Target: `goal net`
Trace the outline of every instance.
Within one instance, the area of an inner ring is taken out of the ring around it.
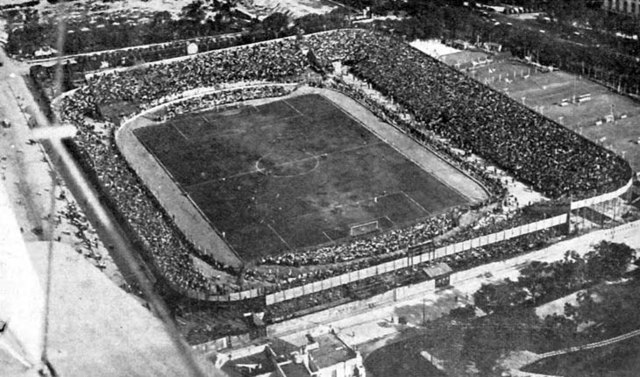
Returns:
[[[366,223],[354,225],[350,227],[350,236],[356,236],[364,234],[375,231],[379,228],[379,225],[378,220],[374,220]]]

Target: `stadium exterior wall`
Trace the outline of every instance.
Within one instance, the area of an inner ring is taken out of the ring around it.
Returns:
[[[626,185],[612,192],[603,194],[595,197],[585,199],[572,202],[570,206],[571,210],[577,209],[593,205],[613,199],[625,193],[633,185],[633,180],[629,180]]]
[[[335,287],[335,280],[340,281],[339,285],[351,283],[381,274],[400,270],[405,268],[469,250],[480,246],[499,242],[564,224],[567,222],[567,213],[555,217],[524,225],[468,240],[463,241],[435,249],[419,255],[399,258],[389,262],[359,270],[354,271],[320,281],[321,290],[316,290],[317,284],[308,284],[301,287],[292,288],[266,295],[266,304],[270,305],[302,296],[308,294]]]
[[[304,285],[290,288],[264,295],[264,289],[254,289],[222,295],[208,295],[204,293],[195,291],[183,292],[190,297],[202,300],[223,302],[238,301],[264,296],[267,305],[271,305],[365,279],[374,276],[403,269],[414,265],[427,262],[482,246],[488,245],[567,223],[567,213],[552,218],[539,221],[468,240],[455,243],[418,255],[401,257],[382,264],[350,272]],[[122,152],[119,142],[124,129],[130,132],[129,127],[135,119],[153,112],[173,103],[183,101],[219,91],[246,88],[246,84],[241,86],[223,86],[212,88],[202,88],[156,101],[155,106],[131,117],[126,120],[116,133],[116,141]],[[633,182],[631,178],[624,186],[613,191],[589,198],[572,202],[570,206],[571,210],[588,206],[610,200],[621,195],[631,187]],[[254,86],[275,85],[290,85],[293,89],[300,84],[253,83]],[[232,255],[228,253],[216,254],[240,261],[239,255],[232,251]]]
[[[354,271],[321,281],[321,290],[335,287],[335,281],[346,284],[362,280],[375,275],[390,272],[458,253],[482,246],[488,245],[564,224],[567,222],[567,213],[555,217],[527,224],[513,228],[445,246],[416,256],[402,257],[392,261],[360,270]],[[623,187],[608,193],[571,203],[571,210],[581,208],[610,200],[623,194],[633,185],[633,180],[629,180]],[[290,289],[266,295],[266,304],[270,305],[298,297],[296,293],[301,290]],[[306,294],[318,292],[308,283],[302,290]]]
[[[389,291],[358,302],[351,302],[336,306],[300,317],[287,320],[267,326],[267,335],[272,336],[280,336],[295,332],[307,330],[324,324],[333,323],[342,319],[363,313],[367,313],[370,309],[370,305],[382,305],[413,298],[421,294],[436,291],[433,279],[418,284],[395,288]],[[450,277],[451,284],[463,282],[477,277],[488,269],[495,272],[508,270],[520,263],[521,258],[517,257],[452,273]],[[588,237],[590,243],[598,239],[614,239],[616,234],[623,233],[631,234],[635,231],[640,231],[640,220],[607,229],[604,229],[583,235],[580,237]],[[237,336],[227,336],[209,342],[191,346],[194,350],[205,353],[230,348],[242,343],[245,339]],[[546,249],[533,252],[544,255]],[[631,247],[637,247],[637,241]]]

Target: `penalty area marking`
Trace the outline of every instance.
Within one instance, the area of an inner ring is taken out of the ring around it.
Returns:
[[[423,211],[428,215],[431,213],[428,211],[420,204],[414,199],[403,191],[398,191],[401,193],[411,202]]]
[[[180,130],[179,130],[175,124],[175,122],[171,122],[171,126],[187,141],[189,141],[189,138]]]
[[[287,101],[288,100],[284,100],[282,101],[292,109],[298,113],[299,115],[303,116],[305,115],[301,112]]]
[[[271,224],[267,224],[267,228],[268,226],[274,233],[286,246],[290,250],[294,250],[278,232],[273,228]]]

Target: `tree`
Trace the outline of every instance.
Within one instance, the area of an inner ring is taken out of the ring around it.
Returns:
[[[522,303],[523,303],[527,296],[526,292],[514,282],[509,279],[505,279],[505,280],[496,284],[483,284],[479,290],[474,295],[474,301],[475,305],[487,313],[502,312]]]
[[[471,322],[465,332],[463,342],[462,355],[475,363],[481,376],[495,375],[494,368],[498,359],[509,352],[517,350],[532,349],[533,335],[539,326],[539,319],[532,310],[516,309],[512,311],[479,318]]]
[[[615,280],[620,279],[633,259],[634,254],[634,250],[625,244],[603,241],[596,245],[593,250],[586,255],[588,261],[587,272],[589,279],[597,281],[602,280]]]
[[[546,317],[544,320],[538,336],[539,336],[541,343],[545,345],[548,349],[558,349],[563,348],[575,342],[578,333],[576,322],[564,315],[553,314]]]
[[[534,303],[535,303],[537,299],[542,297],[549,293],[551,290],[555,289],[555,282],[553,276],[553,268],[550,264],[545,262],[533,261],[521,270],[521,274],[518,280],[518,285],[524,289],[528,290]]]
[[[554,263],[554,277],[558,285],[559,285],[570,291],[577,289],[587,281],[587,264],[585,259],[580,256],[576,251],[566,251],[564,260]]]
[[[263,20],[262,23],[263,26],[267,32],[273,33],[275,38],[278,38],[280,33],[287,29],[288,22],[288,18],[284,13],[275,12]]]
[[[203,7],[203,3],[201,0],[197,0],[183,7],[181,13],[181,18],[187,20],[198,23],[204,19],[205,13]]]

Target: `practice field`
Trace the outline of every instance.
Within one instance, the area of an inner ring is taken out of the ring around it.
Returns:
[[[201,210],[213,226],[244,260],[250,260],[286,251],[322,244],[351,236],[410,223],[469,201],[465,197],[424,170],[382,140],[323,96],[311,94],[269,102],[261,105],[190,114],[178,117],[162,125],[139,128],[134,131],[135,135],[160,162],[183,190]]]
[[[595,142],[601,144],[627,159],[635,171],[640,171],[640,128],[636,127],[640,119],[640,103],[628,97],[614,93],[604,86],[589,80],[566,72],[558,71],[542,73],[527,65],[513,61],[500,61],[472,70],[469,74],[477,80],[505,93],[515,100],[575,131]],[[607,122],[605,118],[612,115],[614,121]]]

